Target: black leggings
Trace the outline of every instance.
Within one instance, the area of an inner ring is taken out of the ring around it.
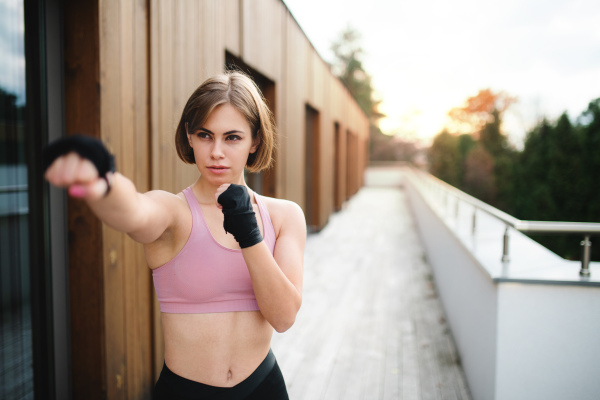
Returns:
[[[174,400],[221,399],[236,400],[240,399],[253,400],[289,400],[283,377],[274,355],[271,350],[266,358],[248,378],[231,388],[211,386],[184,378],[174,373],[164,364],[162,371],[154,389],[153,400],[161,400],[165,399]]]

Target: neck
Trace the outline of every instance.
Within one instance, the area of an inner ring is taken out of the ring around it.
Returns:
[[[192,185],[194,189],[201,197],[204,201],[209,202],[213,202],[215,194],[217,190],[221,185],[219,184],[216,185],[208,181],[201,176],[200,176],[196,182]],[[230,183],[247,186],[243,175],[239,178]]]

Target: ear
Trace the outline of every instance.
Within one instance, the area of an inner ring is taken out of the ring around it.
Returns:
[[[259,132],[261,131],[258,131],[256,136],[257,137],[253,138],[253,142],[252,146],[250,150],[250,154],[252,154],[256,152],[258,147],[260,144],[260,139]]]
[[[191,136],[188,130],[188,124],[186,121],[185,126],[185,128],[188,140],[188,143],[190,147],[194,147],[192,145]]]

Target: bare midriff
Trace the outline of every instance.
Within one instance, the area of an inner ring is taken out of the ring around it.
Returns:
[[[257,310],[248,312],[236,312],[201,314],[177,314],[161,313],[165,347],[165,363],[170,370],[182,377],[211,386],[232,387],[249,377],[265,358],[269,351],[273,328]]]

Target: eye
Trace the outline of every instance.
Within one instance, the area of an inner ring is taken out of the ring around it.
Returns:
[[[199,131],[197,134],[197,137],[201,139],[211,139],[211,135],[208,133],[203,131]]]
[[[226,139],[226,140],[233,141],[238,141],[243,139],[240,136],[236,135],[228,135]]]

